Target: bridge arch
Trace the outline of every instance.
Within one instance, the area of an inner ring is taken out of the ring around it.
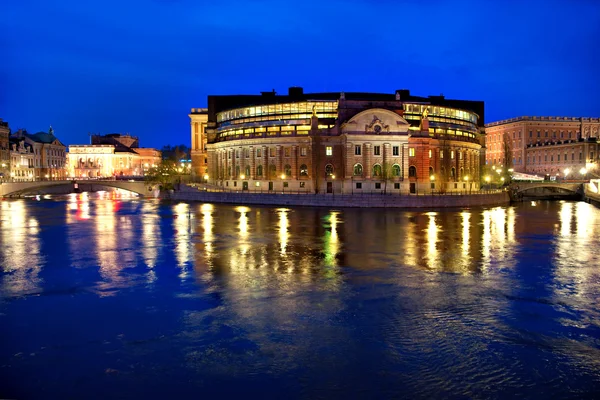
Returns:
[[[539,188],[550,189],[559,189],[570,192],[575,193],[580,193],[582,189],[582,183],[559,183],[542,181],[540,182],[528,183],[516,182],[511,185],[512,190],[516,193],[523,193],[530,190],[534,190]]]
[[[149,189],[152,185],[146,182],[140,181],[131,182],[127,181],[111,180],[71,180],[67,181],[45,181],[23,182],[9,182],[0,184],[0,196],[13,196],[28,193],[34,191],[43,192],[44,188],[57,187],[69,187],[73,188],[74,183],[81,185],[86,185],[110,187],[129,191],[137,194],[141,196],[145,196],[149,194]]]

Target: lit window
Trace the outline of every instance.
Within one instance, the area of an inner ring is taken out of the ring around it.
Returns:
[[[326,149],[326,155],[328,156],[332,156],[332,148],[331,146],[327,146]]]
[[[428,153],[429,153],[429,158],[432,158],[432,150],[430,149]]]
[[[413,148],[409,148],[409,156],[414,157],[415,155],[415,149]]]
[[[451,155],[451,159],[454,159],[454,150],[451,150],[450,155]]]
[[[300,182],[300,188],[305,188],[305,182]]]
[[[261,150],[262,149],[257,149],[256,152],[256,157],[259,157],[260,158],[262,153]]]
[[[362,175],[363,171],[363,168],[361,164],[355,164],[353,171],[353,175],[358,176]]]

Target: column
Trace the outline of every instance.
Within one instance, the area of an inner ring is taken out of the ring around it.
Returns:
[[[353,169],[354,163],[353,165],[354,155],[354,144],[352,143],[346,143],[345,149],[346,153],[346,167],[344,172],[344,176],[341,178],[351,178],[353,174]]]
[[[282,146],[277,144],[276,149],[276,153],[275,164],[277,169],[276,174],[277,178],[278,177],[282,174],[283,174],[282,155]]]
[[[363,172],[366,179],[370,179],[371,178],[372,166],[372,144],[370,143],[365,143],[363,146],[363,157],[364,163],[363,168]]]
[[[298,147],[297,145],[293,145],[291,149],[291,155],[292,159],[291,163],[292,173],[292,179],[297,180],[299,172],[298,169]]]
[[[263,173],[263,179],[265,180],[269,180],[270,178],[269,174],[268,155],[268,147],[266,146],[262,146],[262,153]]]
[[[250,146],[249,148],[250,154],[250,176],[249,178],[253,180],[256,179],[256,159],[254,146]]]

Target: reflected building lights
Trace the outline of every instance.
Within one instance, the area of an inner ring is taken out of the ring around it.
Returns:
[[[330,230],[325,232],[324,243],[325,265],[331,267],[337,266],[337,256],[340,251],[340,243],[338,235],[338,228],[337,226],[339,222],[338,217],[340,213],[336,211],[332,211],[329,216],[327,220],[329,222]]]
[[[436,217],[437,213],[433,212],[430,212],[425,214],[429,217],[429,221],[428,226],[426,230],[427,240],[427,267],[431,269],[435,269],[439,266],[435,265],[438,261],[438,256],[437,243],[438,239],[439,229],[436,223]]]
[[[179,203],[173,207],[173,213],[175,217],[173,222],[175,234],[174,240],[175,246],[175,253],[178,265],[181,270],[179,277],[183,280],[187,278],[190,272],[187,267],[187,263],[191,261],[191,218],[190,207],[188,203]]]
[[[156,206],[154,203],[144,202],[141,211],[142,215],[141,219],[142,225],[142,240],[144,244],[142,248],[142,255],[145,263],[151,271],[148,272],[148,281],[150,282],[154,280],[156,276],[152,270],[156,265],[158,257],[158,250],[161,246],[161,233],[159,224],[160,218],[157,212]]]
[[[0,291],[15,294],[39,291],[40,281],[39,274],[42,268],[43,260],[39,236],[40,228],[37,219],[28,215],[28,208],[24,200],[1,202],[2,216],[1,243],[0,249],[4,263],[0,267],[6,274],[0,281]]]
[[[470,224],[471,212],[461,212],[462,222],[462,255],[466,265],[470,261],[468,260],[470,248]]]
[[[284,208],[278,209],[279,217],[279,232],[280,252],[282,257],[286,257],[286,250],[289,237],[289,231],[288,233],[289,223],[288,214],[289,210]]]

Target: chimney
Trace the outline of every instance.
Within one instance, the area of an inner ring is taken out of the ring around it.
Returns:
[[[404,89],[399,89],[401,90],[396,90],[396,100],[400,100],[405,101],[409,99],[410,95],[410,90]]]
[[[301,97],[303,94],[303,89],[302,87],[292,86],[294,87],[289,87],[288,91],[288,95],[291,97]]]

